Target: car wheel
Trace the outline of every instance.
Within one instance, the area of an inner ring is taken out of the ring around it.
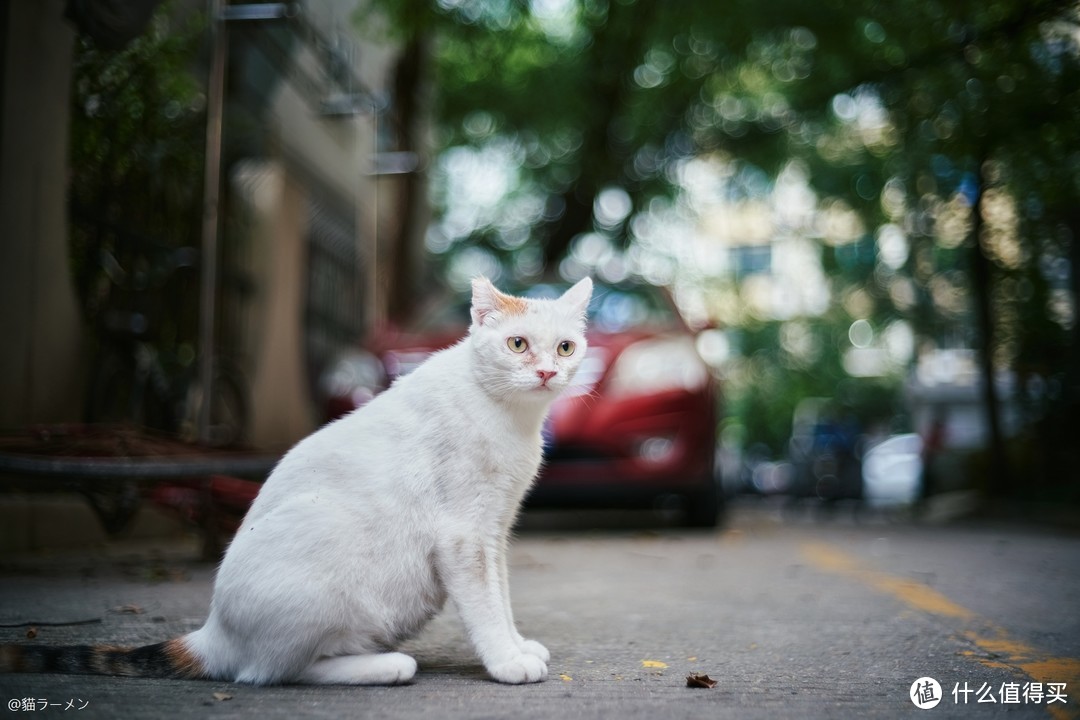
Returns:
[[[722,505],[719,492],[715,483],[709,483],[707,488],[697,493],[687,496],[687,503],[685,521],[686,527],[705,528],[715,528],[719,524]]]

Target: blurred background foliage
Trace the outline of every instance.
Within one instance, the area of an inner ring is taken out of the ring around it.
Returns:
[[[830,396],[865,423],[900,429],[911,424],[897,409],[903,382],[935,350],[970,349],[983,377],[1007,374],[1014,379],[1030,430],[1007,442],[997,421],[1000,399],[993,383],[983,383],[990,417],[989,481],[999,493],[1008,490],[1008,462],[1023,459],[1025,476],[1076,478],[1075,432],[1080,425],[1080,325],[1076,320],[1080,234],[1080,15],[1076,3],[1047,0],[794,2],[663,3],[657,0],[387,0],[376,4],[409,41],[426,40],[438,152],[432,170],[437,217],[426,245],[452,284],[479,272],[527,283],[558,269],[567,278],[590,272],[615,280],[632,273],[672,287],[689,320],[725,331],[714,347],[724,384],[729,420],[739,437],[782,454],[800,398]]]
[[[405,270],[390,283],[392,319],[406,321],[433,274],[459,289],[480,272],[511,286],[589,273],[612,282],[632,275],[670,287],[690,324],[704,329],[701,345],[723,381],[726,416],[720,435],[783,456],[797,407],[805,398],[827,398],[865,432],[887,434],[919,425],[904,412],[904,387],[940,373],[940,358],[958,358],[980,377],[1004,377],[1024,430],[1002,429],[999,387],[982,382],[991,440],[982,463],[992,490],[1057,486],[1078,479],[1080,412],[1080,279],[1080,12],[1076,3],[1039,0],[750,2],[664,3],[657,0],[372,0],[374,13],[387,18],[404,52],[388,105],[401,150],[435,146],[428,173],[435,216],[424,237],[430,275]],[[201,87],[204,22],[174,28],[163,10],[146,33],[121,52],[105,52],[80,39],[72,98],[72,263],[89,322],[101,324],[101,308],[147,303],[117,297],[188,280],[195,258],[183,252],[198,236],[205,102]],[[183,364],[193,359],[194,304],[167,302],[190,288],[161,294],[156,343]],[[359,34],[382,35],[387,24],[363,12],[354,19]]]

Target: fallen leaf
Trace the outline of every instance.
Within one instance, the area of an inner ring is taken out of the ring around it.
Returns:
[[[573,679],[572,677],[566,674],[560,674],[560,679],[566,682],[572,681]]]
[[[230,694],[222,692],[216,692],[212,694],[214,698],[219,701],[226,701],[230,700],[234,697]]]
[[[706,674],[691,673],[687,677],[687,687],[696,688],[705,688],[710,689],[715,688],[718,683],[718,681],[711,678]]]
[[[30,627],[26,633],[26,639],[35,639],[38,634],[38,629],[35,627]]]
[[[687,658],[687,661],[692,662],[697,661],[697,656],[692,656]]]
[[[666,668],[669,666],[667,664],[661,661],[651,660],[641,660],[643,668]]]

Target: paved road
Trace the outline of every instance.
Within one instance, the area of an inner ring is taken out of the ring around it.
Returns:
[[[545,642],[554,655],[546,683],[512,688],[489,682],[467,646],[454,611],[445,612],[405,649],[419,659],[421,671],[411,686],[390,688],[243,687],[226,683],[52,676],[0,676],[0,699],[60,703],[32,713],[33,717],[290,718],[298,717],[449,718],[797,718],[992,717],[1071,718],[1080,706],[1080,536],[1006,525],[921,526],[845,518],[783,521],[768,509],[743,505],[717,533],[691,533],[672,528],[642,531],[620,526],[589,532],[563,530],[545,518],[530,517],[512,555],[512,581],[517,619],[525,634]],[[36,642],[153,642],[199,627],[208,607],[213,568],[193,562],[193,548],[12,560],[0,565],[0,623],[102,619],[91,625],[39,627]],[[940,682],[942,701],[925,715],[908,698],[912,682],[927,675]],[[714,689],[686,688],[689,672],[703,672],[720,681]],[[3,641],[22,639],[27,629],[0,628]],[[1049,701],[1061,682],[1067,703]],[[27,716],[27,710],[8,711],[9,718]]]

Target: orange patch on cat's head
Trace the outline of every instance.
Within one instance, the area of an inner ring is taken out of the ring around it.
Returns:
[[[525,299],[508,295],[501,293],[497,293],[495,297],[495,307],[501,313],[509,315],[520,315],[525,313],[529,304]]]
[[[529,300],[505,294],[495,288],[486,277],[477,277],[472,282],[473,293],[472,298],[471,316],[476,326],[484,325],[490,315],[505,316],[523,315],[529,307]]]

